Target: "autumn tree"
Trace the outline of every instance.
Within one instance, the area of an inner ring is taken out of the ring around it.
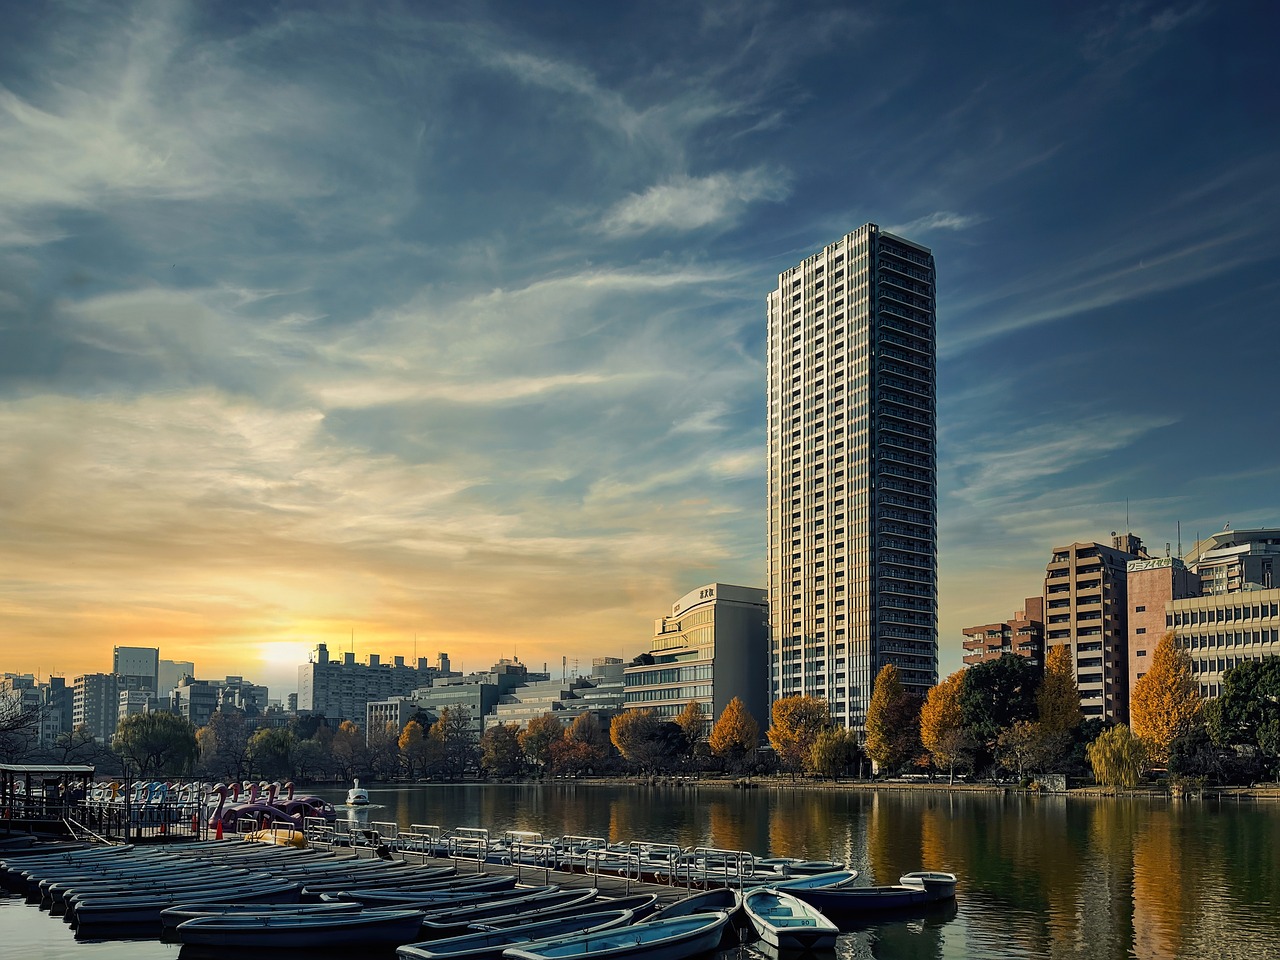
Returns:
[[[1049,648],[1045,661],[1044,671],[1036,696],[1038,720],[1046,736],[1068,735],[1080,724],[1082,717],[1079,692],[1074,673],[1070,645],[1060,644]]]
[[[397,746],[401,762],[410,778],[423,776],[425,773],[429,752],[425,731],[421,723],[414,719],[410,719],[405,724],[397,740]]]
[[[865,751],[881,770],[895,771],[910,762],[920,751],[920,700],[903,689],[897,668],[893,663],[883,665],[876,678],[866,717],[866,736]]]
[[[529,762],[539,769],[549,769],[551,758],[551,750],[553,745],[564,738],[564,728],[559,719],[550,711],[539,717],[530,720],[525,729],[519,735],[519,742]]]
[[[1087,748],[1087,755],[1098,783],[1104,786],[1131,788],[1139,784],[1145,765],[1145,751],[1142,741],[1135,736],[1127,725],[1120,724],[1102,732]]]
[[[964,727],[960,699],[963,682],[963,671],[957,671],[929,690],[920,712],[920,732],[922,745],[929,754],[935,766],[948,772],[949,782],[954,783],[955,768],[965,765],[972,758],[973,740]]]
[[[496,724],[486,729],[480,740],[481,768],[491,777],[510,777],[518,775],[524,767],[525,755],[520,743],[518,724]]]
[[[442,708],[436,721],[431,727],[428,736],[438,756],[442,771],[449,779],[462,779],[468,768],[476,762],[478,740],[473,729],[468,708],[460,703]]]
[[[674,723],[663,721],[653,709],[624,710],[612,719],[610,727],[610,740],[626,760],[647,773],[654,773],[666,767],[671,757],[679,752],[684,734]]]
[[[835,778],[846,774],[859,762],[862,752],[856,732],[844,727],[829,726],[817,735],[810,752],[807,769],[818,776]]]
[[[237,781],[243,780],[247,776],[250,757],[249,746],[249,732],[243,714],[238,711],[219,709],[211,714],[208,724],[197,731],[200,767],[207,775]]]
[[[1135,684],[1130,694],[1130,714],[1132,733],[1143,741],[1151,761],[1161,764],[1167,762],[1172,742],[1196,725],[1200,718],[1201,708],[1198,687],[1192,672],[1192,664],[1187,652],[1177,645],[1174,634],[1171,630],[1165,634],[1155,647],[1149,669]]]
[[[691,755],[695,747],[703,738],[705,723],[705,712],[701,701],[691,699],[682,712],[675,720],[676,725],[681,729],[688,745],[689,752]]]
[[[576,763],[584,764],[583,770],[596,767],[608,757],[610,745],[609,736],[601,726],[597,715],[590,710],[578,715],[568,729],[565,738],[573,747]]]
[[[331,754],[337,773],[344,779],[349,780],[367,769],[368,753],[364,738],[358,726],[353,721],[347,720],[342,722],[333,736],[331,743]]]
[[[190,772],[197,758],[196,730],[189,721],[178,715],[166,712],[148,712],[125,717],[120,721],[113,739],[113,748],[124,764],[127,770],[141,777],[185,774]]]
[[[1020,778],[1024,777],[1028,771],[1043,770],[1048,761],[1050,753],[1043,729],[1039,723],[1025,720],[1021,720],[999,733],[996,741],[995,758],[1004,767]]]
[[[738,772],[756,749],[759,742],[759,724],[746,708],[741,699],[735,696],[727,705],[714,725],[710,735],[709,744],[713,754],[723,760],[730,772]]]
[[[798,771],[805,769],[818,735],[831,724],[827,700],[808,696],[790,696],[773,701],[771,715],[771,724],[767,736],[782,768],[790,772],[793,778]]]

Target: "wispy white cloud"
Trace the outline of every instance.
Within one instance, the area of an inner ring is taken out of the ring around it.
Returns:
[[[977,215],[964,215],[949,211],[936,211],[936,212],[920,217],[905,224],[892,226],[887,229],[891,232],[910,237],[921,235],[940,230],[961,231],[984,222],[985,218]]]
[[[748,204],[761,200],[775,202],[784,199],[789,191],[789,176],[762,168],[755,168],[739,174],[719,173],[699,178],[680,176],[654,186],[640,194],[632,194],[607,213],[601,226],[606,233],[626,234],[655,230],[686,231],[711,226],[724,227],[737,220]]]

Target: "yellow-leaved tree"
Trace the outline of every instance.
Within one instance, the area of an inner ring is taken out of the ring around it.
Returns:
[[[727,705],[711,731],[709,745],[713,754],[723,760],[731,772],[738,773],[753,756],[759,741],[759,724],[736,695]]]
[[[1150,759],[1159,763],[1167,762],[1171,745],[1176,738],[1187,732],[1198,722],[1202,705],[1188,654],[1176,644],[1173,631],[1164,635],[1155,648],[1148,670],[1135,684],[1130,696],[1130,716],[1132,732],[1145,744]]]
[[[774,701],[771,713],[771,725],[766,735],[782,767],[794,776],[796,772],[807,767],[811,757],[813,745],[821,732],[830,726],[830,717],[828,705],[825,699],[808,696],[790,696]]]
[[[893,663],[883,665],[877,676],[867,711],[865,752],[878,766],[881,771],[895,771],[918,756],[921,744],[919,715],[921,704],[919,698],[907,692],[901,683],[897,668]]]
[[[929,690],[920,712],[920,733],[922,744],[938,768],[948,770],[949,782],[954,782],[955,769],[968,761],[974,746],[972,738],[964,729],[960,698],[964,671],[957,671]]]
[[[1126,724],[1120,724],[1102,732],[1086,749],[1086,754],[1098,783],[1104,786],[1132,788],[1140,781],[1146,760],[1146,754],[1143,742],[1135,736]]]

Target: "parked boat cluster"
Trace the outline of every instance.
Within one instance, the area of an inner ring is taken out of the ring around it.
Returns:
[[[84,802],[88,811],[95,814],[128,814],[127,820],[134,826],[203,822],[227,832],[281,825],[302,829],[307,820],[319,819],[332,823],[338,816],[332,802],[315,795],[296,796],[293,783],[243,781],[217,784],[156,780],[125,783],[116,780],[97,782],[91,786]]]
[[[732,942],[742,925],[776,948],[820,949],[832,946],[842,925],[894,908],[951,898],[957,879],[949,874],[926,872],[904,875],[896,886],[857,886],[857,871],[835,870],[795,874],[800,861],[765,862],[749,874],[764,881],[728,887],[716,879],[725,872],[713,857],[703,857],[708,887],[660,909],[656,892],[606,898],[596,888],[562,889],[555,884],[520,884],[514,876],[488,873],[476,862],[474,872],[458,873],[456,862],[411,864],[402,859],[356,859],[325,851],[230,840],[186,843],[150,848],[49,844],[0,849],[0,883],[72,924],[82,939],[136,934],[144,928],[186,944],[265,948],[397,948],[402,960],[543,960],[583,954],[639,960],[682,960]]]

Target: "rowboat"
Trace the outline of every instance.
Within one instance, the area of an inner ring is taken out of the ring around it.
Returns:
[[[211,887],[197,894],[189,891],[178,894],[155,893],[131,898],[109,897],[78,902],[66,917],[81,929],[101,925],[155,923],[163,910],[174,905],[178,899],[188,900],[193,896],[203,896],[212,901],[233,898],[246,901],[260,899],[266,902],[297,902],[298,888],[296,884],[284,884],[274,881],[257,887],[235,886]]]
[[[932,895],[933,900],[948,899],[955,896],[955,890],[958,880],[954,874],[938,871],[915,871],[902,875],[899,879],[899,884],[904,886],[921,887],[928,893]]]
[[[560,960],[577,956],[587,956],[594,960],[685,960],[690,956],[716,950],[730,915],[723,911],[637,924],[590,933],[529,943],[502,951],[505,960]]]
[[[554,886],[549,889],[530,893],[526,895],[481,903],[467,907],[451,907],[427,912],[422,925],[424,937],[447,937],[463,933],[469,924],[495,917],[504,917],[529,922],[547,917],[543,911],[561,909],[573,909],[580,912],[589,909],[587,905],[598,893],[594,889],[561,891]]]
[[[451,907],[461,907],[523,894],[527,889],[515,889],[515,877],[494,877],[483,883],[469,884],[465,886],[435,889],[418,889],[407,887],[343,890],[335,894],[323,894],[321,899],[354,900],[370,905],[415,904],[424,909]]]
[[[841,870],[816,874],[796,876],[771,882],[767,886],[792,892],[798,889],[822,889],[847,887],[854,883],[860,874],[855,870]]]
[[[898,885],[822,887],[785,886],[787,892],[820,910],[831,918],[839,919],[876,912],[889,911],[937,903],[954,897],[956,882],[955,875],[922,873],[904,875]]]
[[[656,894],[633,894],[620,897],[607,897],[597,896],[589,905],[589,910],[629,910],[633,915],[633,921],[638,921],[651,915],[656,906],[658,898]],[[474,922],[469,925],[474,930],[496,930],[519,925],[527,921],[519,917],[499,917],[479,922]],[[539,912],[541,919],[552,919],[580,912],[581,908],[577,906],[559,907]]]
[[[785,892],[770,888],[758,888],[745,893],[742,904],[743,910],[762,941],[781,950],[795,949],[806,950],[829,948],[834,946],[839,929],[817,909]]]
[[[184,944],[214,946],[221,948],[281,948],[290,949],[359,946],[362,952],[372,949],[393,947],[416,940],[423,912],[414,910],[389,910],[330,915],[237,916],[233,915],[198,917],[180,923],[175,930],[177,939]]]
[[[631,923],[634,915],[631,910],[609,910],[584,913],[580,911],[575,915],[487,930],[476,931],[462,935],[398,947],[397,952],[403,960],[498,960],[506,948],[581,933],[592,933]]]
[[[738,891],[727,888],[717,888],[710,890],[697,892],[671,903],[645,918],[643,922],[654,922],[658,920],[723,910],[732,916],[741,906],[742,897]]]
[[[160,918],[163,929],[167,932],[174,930],[178,924],[194,918],[206,916],[283,915],[357,913],[363,908],[357,903],[306,904],[295,903],[200,902],[175,905],[161,910]]]

